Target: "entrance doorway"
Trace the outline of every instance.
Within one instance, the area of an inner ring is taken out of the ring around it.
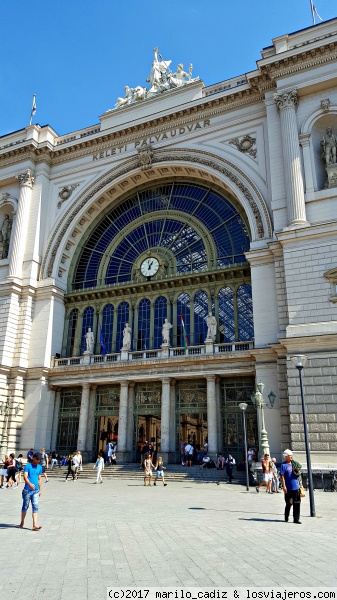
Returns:
[[[233,379],[223,379],[222,384],[222,391],[221,395],[222,399],[223,435],[223,448],[225,456],[231,453],[239,464],[244,454],[244,442],[243,421],[242,412],[239,407],[239,403],[243,402],[247,403],[246,417],[247,421],[247,445],[258,451],[258,438],[257,415],[256,410],[251,400],[251,396],[255,388],[255,382],[254,378],[248,377]]]
[[[193,460],[195,461],[198,454],[207,440],[208,433],[207,418],[207,393],[206,382],[203,378],[199,380],[178,381],[176,393],[177,437],[177,442],[176,446],[177,456],[177,462],[181,462],[182,445],[190,442],[193,446],[195,450]]]
[[[154,451],[154,461],[159,454],[161,446],[161,420],[160,415],[138,415],[136,427],[137,427],[136,454],[136,462],[140,462],[141,458],[142,448],[144,447],[145,443],[152,444]]]
[[[156,457],[160,451],[161,445],[161,382],[144,382],[136,385],[135,390],[134,425],[134,459],[139,463],[141,459],[141,451],[146,442],[151,443],[154,449]]]

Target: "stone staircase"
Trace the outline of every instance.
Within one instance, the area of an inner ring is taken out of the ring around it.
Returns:
[[[174,465],[169,465],[165,471],[165,479],[168,482],[187,482],[208,483],[219,484],[228,482],[228,478],[225,470],[201,468],[198,464],[188,468],[176,464]],[[130,463],[122,465],[106,466],[102,473],[102,478],[108,480],[112,479],[133,480],[141,480],[143,476],[143,472],[138,463]],[[67,467],[61,467],[54,466],[52,470],[47,470],[48,478],[61,480],[65,478],[67,471]],[[80,479],[95,479],[95,472],[93,463],[83,464],[83,469],[79,474]],[[246,477],[245,472],[234,470],[232,484],[246,485]]]

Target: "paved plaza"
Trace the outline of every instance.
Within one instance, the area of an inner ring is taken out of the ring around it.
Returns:
[[[55,479],[44,485],[40,505],[39,522],[43,527],[40,532],[31,532],[31,514],[27,514],[26,529],[18,530],[21,505],[21,490],[0,490],[1,521],[0,538],[0,557],[1,565],[0,598],[27,600],[105,600],[107,586],[163,586],[216,587],[239,586],[280,587],[337,586],[336,564],[337,530],[336,494],[319,491],[315,494],[317,518],[310,518],[308,494],[302,505],[301,526],[283,522],[283,493],[268,495],[262,490],[258,495],[253,487],[248,493],[243,486],[191,482],[143,487],[140,474],[139,481],[107,480],[101,485],[93,485],[94,480],[64,481]]]

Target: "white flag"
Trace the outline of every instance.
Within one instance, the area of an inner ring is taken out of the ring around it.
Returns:
[[[32,118],[36,113],[37,108],[36,103],[36,96],[34,93],[33,98],[31,113],[30,120],[30,126],[32,123]]]

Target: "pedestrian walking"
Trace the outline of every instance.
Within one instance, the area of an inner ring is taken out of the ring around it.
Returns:
[[[73,454],[71,454],[68,456],[67,467],[67,472],[65,480],[66,482],[68,479],[69,475],[72,475],[72,479],[74,480],[74,475],[72,470],[72,466]]]
[[[7,481],[6,488],[10,488],[15,489],[18,487],[16,483],[16,464],[15,455],[16,454],[12,453],[9,456],[9,463],[7,469],[8,473],[7,477]]]
[[[0,488],[4,488],[4,482],[6,481],[7,484],[8,470],[8,466],[10,462],[9,456],[7,455],[6,454],[2,464],[1,477],[1,483]]]
[[[276,458],[272,458],[273,468],[273,477],[271,483],[271,489],[272,493],[279,493],[279,481],[278,470],[276,464]]]
[[[263,474],[263,479],[256,488],[256,492],[259,493],[259,489],[262,485],[267,487],[266,492],[268,492],[268,485],[270,481],[271,483],[270,470],[270,458],[269,454],[265,454],[264,457],[261,462]]]
[[[24,479],[25,485],[22,494],[23,501],[21,515],[21,520],[19,528],[23,528],[26,515],[30,502],[32,506],[33,531],[37,531],[42,528],[37,523],[39,500],[41,493],[41,482],[42,468],[40,464],[41,458],[42,458],[40,453],[34,453],[31,462],[26,464],[24,468]]]
[[[229,483],[231,483],[233,478],[233,468],[236,463],[236,462],[233,456],[229,453],[227,458],[225,462],[226,466],[226,471],[229,479]]]
[[[23,460],[23,455],[21,454],[20,453],[16,461],[17,471],[17,482],[18,484],[22,482],[22,476],[24,467]]]
[[[299,481],[301,465],[293,460],[292,451],[288,449],[283,452],[284,458],[284,462],[281,462],[280,473],[285,500],[285,522],[288,522],[291,508],[293,506],[293,522],[296,524],[301,524],[300,519],[300,511],[301,501]]]
[[[102,483],[103,483],[103,480],[101,474],[102,470],[104,470],[104,462],[103,453],[100,451],[98,454],[98,456],[95,464],[94,467],[97,471],[95,484]]]
[[[155,480],[154,482],[154,486],[156,486],[156,483],[158,479],[161,479],[164,486],[167,486],[166,482],[165,484],[164,474],[164,470],[166,470],[166,468],[163,463],[162,457],[159,457],[157,461],[155,466],[156,474]]]
[[[149,453],[147,453],[146,457],[145,457],[143,465],[144,473],[144,486],[149,485],[147,486],[152,486],[152,469],[154,469],[155,468],[152,462],[152,460]],[[147,485],[146,482],[147,477],[149,479],[149,483]]]
[[[49,467],[49,458],[44,447],[41,450],[41,460],[42,474],[44,475],[45,479],[45,483],[49,483],[46,471]]]
[[[186,467],[192,467],[192,463],[194,450],[193,446],[188,442],[188,443],[185,447],[185,459]]]

